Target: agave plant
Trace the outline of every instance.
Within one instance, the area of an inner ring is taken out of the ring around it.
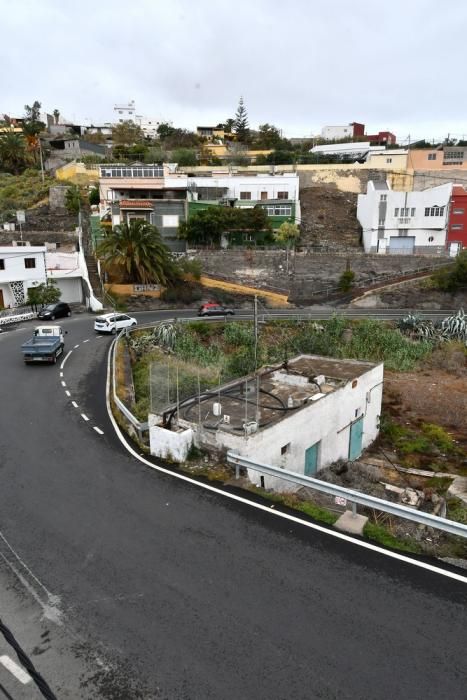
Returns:
[[[165,349],[172,352],[175,345],[175,342],[179,332],[179,327],[175,324],[171,322],[161,322],[154,328],[153,337],[156,345]]]
[[[462,308],[457,313],[444,319],[441,323],[442,336],[449,337],[449,339],[467,340],[467,316]]]
[[[431,339],[436,337],[437,333],[436,329],[432,322],[433,321],[421,319],[419,316],[413,314],[409,314],[398,322],[397,326],[401,332],[416,338],[425,339]]]

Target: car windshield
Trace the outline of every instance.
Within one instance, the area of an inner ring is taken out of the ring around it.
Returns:
[[[56,309],[56,305],[54,304],[49,304],[42,309],[45,311],[52,311]]]

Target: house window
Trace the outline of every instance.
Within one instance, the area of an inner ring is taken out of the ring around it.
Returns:
[[[268,216],[291,216],[291,212],[292,210],[291,206],[281,205],[277,205],[275,206],[271,206],[265,207],[267,212]]]
[[[428,156],[428,160],[436,160],[437,154],[435,153],[429,153]]]
[[[289,198],[288,194],[290,194],[286,191],[279,191],[277,194],[277,198],[280,199],[287,199]]]
[[[162,227],[173,228],[177,228],[179,224],[179,216],[177,215],[162,215]]]
[[[425,216],[444,216],[444,212],[445,208],[444,206],[440,207],[436,205],[432,207],[426,207],[425,210]]]
[[[380,218],[379,219],[379,224],[377,225],[381,226],[384,226],[385,221],[384,217]]]
[[[0,270],[5,270],[5,263],[4,259],[0,259]]]
[[[386,163],[392,163],[392,158],[386,158]]]
[[[454,208],[453,210],[453,214],[456,215],[463,215],[464,213],[464,208]]]
[[[397,217],[399,216],[399,208],[395,208],[394,212],[394,216]]]
[[[414,217],[416,212],[416,208],[413,208],[412,206],[411,211],[411,217]]]
[[[25,268],[27,269],[31,269],[36,267],[36,262],[35,258],[25,258],[24,260]]]
[[[385,194],[381,194],[380,197],[380,201],[387,201],[387,195]]]
[[[244,192],[240,192],[240,199],[243,200],[251,200],[251,192],[243,191]]]
[[[263,200],[267,200],[268,198],[268,192],[266,191],[262,191],[260,194],[260,199]]]
[[[281,455],[283,455],[287,454],[290,450],[291,443],[288,443],[281,447]]]
[[[432,236],[431,236],[428,238],[428,242],[431,243],[434,241],[434,237]]]
[[[447,151],[449,152],[444,152],[444,160],[449,160],[462,161],[464,156],[464,152],[462,151],[450,151],[452,152]]]
[[[453,230],[463,230],[463,224],[453,224],[451,228]]]

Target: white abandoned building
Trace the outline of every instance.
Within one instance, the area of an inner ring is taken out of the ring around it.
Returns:
[[[383,383],[383,365],[353,360],[340,360],[310,355],[301,355],[284,364],[261,369],[258,374],[233,381],[218,388],[189,398],[169,407],[162,415],[149,414],[150,449],[152,455],[180,462],[185,460],[192,445],[221,452],[229,450],[248,458],[313,477],[319,470],[340,459],[356,460],[363,450],[372,443],[378,435],[381,410]],[[255,484],[278,490],[293,490],[297,487],[289,482],[248,469],[250,480]]]

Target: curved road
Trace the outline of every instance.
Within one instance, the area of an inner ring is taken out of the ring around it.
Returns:
[[[73,349],[64,366],[23,366],[19,347],[31,331],[33,323],[0,335],[0,355],[2,362],[0,437],[0,583],[11,582],[12,567],[22,576],[15,593],[42,607],[54,641],[67,634],[77,661],[72,670],[48,669],[47,680],[61,698],[136,698],[221,700],[258,699],[413,699],[467,698],[466,629],[466,585],[282,520],[144,467],[126,452],[112,430],[105,408],[106,353],[111,340],[94,335],[90,315],[65,319],[68,349]],[[46,653],[34,660],[39,670],[46,667]],[[87,667],[88,679],[78,678],[81,660]],[[144,318],[173,317],[174,313],[142,314]],[[15,632],[15,616],[8,621]]]

